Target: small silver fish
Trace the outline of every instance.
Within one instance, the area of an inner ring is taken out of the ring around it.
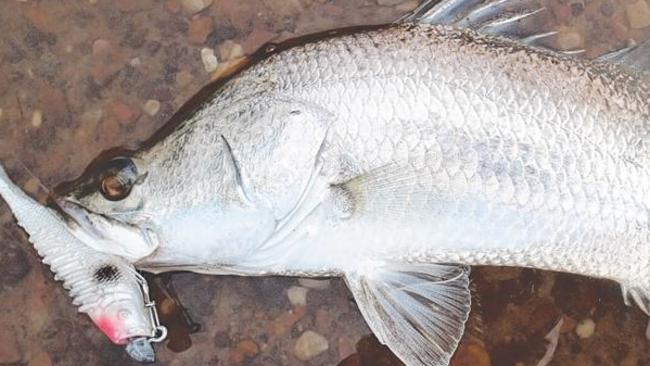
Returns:
[[[225,82],[202,105],[183,116],[179,125],[137,150],[95,164],[77,181],[60,187],[57,203],[78,224],[70,230],[91,249],[124,258],[142,270],[160,272],[180,269],[212,274],[260,275],[344,276],[368,324],[379,339],[409,366],[447,365],[461,337],[470,310],[469,265],[525,266],[610,279],[620,282],[624,295],[648,314],[650,289],[650,87],[644,69],[650,47],[643,45],[597,61],[582,60],[539,47],[553,32],[522,34],[519,27],[542,10],[516,0],[488,3],[451,0],[439,4],[427,1],[400,24],[333,34],[318,41],[276,47],[264,57]],[[504,12],[509,4],[517,11]]]
[[[0,195],[10,207],[19,224],[29,235],[29,239],[45,263],[49,265],[57,280],[62,281],[63,287],[67,289],[75,305],[79,306],[79,312],[86,313],[101,331],[115,344],[125,345],[134,358],[144,362],[153,362],[155,356],[149,339],[160,335],[158,331],[164,331],[163,327],[158,327],[145,303],[147,285],[131,264],[123,258],[114,255],[98,252],[88,247],[72,234],[64,218],[56,211],[41,205],[28,196],[12,183],[2,167],[0,167]]]

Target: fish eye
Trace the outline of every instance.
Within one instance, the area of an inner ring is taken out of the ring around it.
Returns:
[[[130,193],[137,180],[138,176],[137,168],[131,159],[119,157],[110,161],[100,177],[99,184],[100,191],[106,200],[117,201],[125,199]]]

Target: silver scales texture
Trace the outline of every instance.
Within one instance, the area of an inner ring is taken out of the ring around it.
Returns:
[[[649,153],[650,94],[646,79],[620,71],[615,66],[574,60],[530,49],[510,42],[434,26],[398,26],[309,43],[274,55],[231,80],[206,107],[166,140],[143,154],[144,158],[184,177],[184,187],[196,185],[187,200],[205,201],[211,190],[199,187],[220,186],[222,177],[212,175],[204,168],[221,164],[210,158],[207,147],[216,144],[221,134],[226,135],[255,194],[275,203],[278,216],[292,206],[309,176],[312,162],[302,157],[317,150],[324,123],[328,135],[322,155],[325,175],[331,183],[339,183],[369,172],[368,182],[359,177],[352,217],[320,224],[320,238],[311,238],[315,253],[324,253],[323,244],[339,254],[323,254],[323,262],[385,256],[413,261],[441,261],[474,264],[518,265],[558,270],[614,279],[627,286],[649,291],[648,208],[650,201]],[[260,115],[272,115],[278,104],[293,103],[314,108],[290,136],[291,146],[278,147],[288,140],[278,141],[277,125],[261,123]],[[154,193],[162,210],[177,184]],[[323,268],[337,265],[322,263]]]

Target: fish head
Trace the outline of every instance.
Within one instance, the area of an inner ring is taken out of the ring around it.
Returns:
[[[156,233],[147,223],[147,219],[143,214],[144,198],[143,187],[146,183],[148,174],[142,170],[138,159],[124,154],[115,154],[108,159],[101,156],[93,162],[79,178],[73,181],[63,183],[54,190],[54,201],[70,218],[69,225],[75,236],[87,245],[97,250],[117,255],[134,262],[152,253],[160,245]]]
[[[186,145],[176,150],[161,148],[152,152],[119,155],[111,157],[101,156],[91,163],[82,176],[74,181],[65,183],[55,189],[55,202],[72,219],[69,225],[76,236],[90,247],[126,258],[133,263],[143,264],[158,259],[156,250],[161,247],[178,247],[189,248],[191,260],[204,260],[207,256],[211,261],[231,265],[239,263],[263,243],[275,228],[276,219],[268,205],[255,197],[254,193],[243,182],[239,168],[227,141],[222,137],[208,147],[209,152],[199,152]],[[208,153],[213,155],[207,162],[194,158]]]

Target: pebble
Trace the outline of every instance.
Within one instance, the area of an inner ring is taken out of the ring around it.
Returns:
[[[646,1],[647,0],[637,0],[637,1],[626,6],[626,12],[629,24],[631,28],[636,29],[641,29],[650,26],[650,7]]]
[[[575,50],[580,49],[584,47],[584,37],[578,32],[574,30],[568,30],[562,31],[557,35],[557,40],[558,48],[562,50]]]
[[[304,287],[317,290],[324,290],[329,288],[331,284],[329,280],[321,280],[305,278],[302,278],[298,280],[299,284]]]
[[[222,61],[228,61],[240,58],[244,56],[244,51],[243,46],[231,40],[227,40],[218,46],[219,59]]]
[[[34,110],[32,114],[31,120],[31,124],[33,126],[31,127],[38,128],[42,126],[43,118],[42,112],[39,110]]]
[[[304,287],[296,286],[291,286],[287,291],[287,295],[291,305],[296,306],[306,306],[307,300],[307,295],[308,289]]]
[[[396,10],[402,12],[409,12],[413,10],[418,6],[420,2],[417,0],[411,0],[400,3],[396,6],[395,7]]]
[[[0,118],[1,120],[3,114],[3,110],[1,107],[0,109]]]
[[[582,320],[576,325],[575,330],[575,331],[579,338],[585,339],[590,338],[595,332],[596,323],[591,319],[589,318],[586,319]]]
[[[51,358],[49,356],[45,351],[40,351],[32,357],[31,357],[27,366],[51,366],[52,364]]]
[[[243,340],[236,345],[230,352],[229,354],[231,362],[238,365],[244,363],[245,360],[253,357],[259,353],[259,347],[254,341],[250,340]]]
[[[473,341],[466,342],[461,342],[450,363],[450,366],[491,366],[491,359],[486,349],[480,343]]]
[[[106,56],[110,51],[111,46],[109,41],[107,40],[102,39],[98,39],[93,42],[92,50],[92,54],[94,58],[98,59]]]
[[[159,112],[161,105],[159,101],[152,99],[146,101],[143,107],[144,112],[150,116],[154,116]]]
[[[209,48],[203,48],[201,51],[201,58],[206,72],[212,72],[216,70],[218,66],[218,62],[217,58],[213,49]]]
[[[294,347],[294,355],[299,359],[303,361],[308,361],[328,350],[329,346],[328,340],[318,333],[308,330],[301,335],[297,340]]]
[[[40,183],[38,179],[34,177],[29,178],[27,181],[23,186],[23,189],[28,193],[33,194],[37,194],[39,190],[40,186]]]
[[[0,325],[0,364],[4,364],[15,363],[20,361],[22,357],[17,340],[12,328],[6,325]]]
[[[180,12],[182,8],[181,9],[181,5],[178,0],[169,0],[165,2],[165,8],[168,12],[172,14],[176,14]]]
[[[181,0],[181,4],[184,9],[191,14],[194,14],[199,12],[203,10],[212,4],[213,0]]]
[[[118,119],[122,123],[127,123],[131,122],[136,119],[139,113],[138,111],[129,105],[121,102],[115,99],[111,104],[111,109],[113,113]]]
[[[198,44],[203,44],[206,40],[208,36],[213,30],[213,22],[212,17],[208,16],[198,16],[194,17],[190,23],[188,34],[188,39],[191,43]]]
[[[175,81],[178,87],[184,87],[190,84],[193,78],[193,76],[190,71],[184,70],[182,70],[177,73],[175,77]]]

